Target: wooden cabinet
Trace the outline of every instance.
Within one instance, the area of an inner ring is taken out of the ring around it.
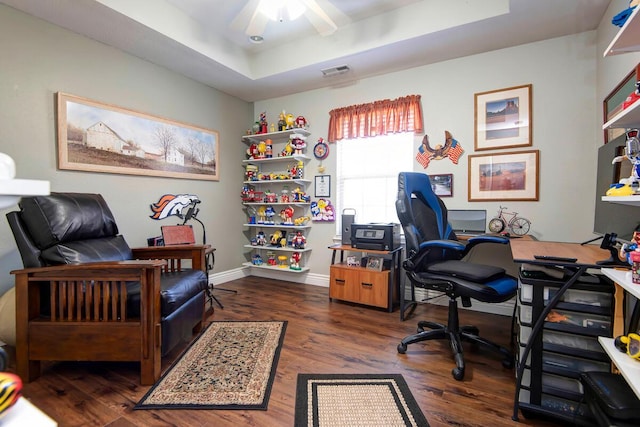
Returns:
[[[331,265],[330,272],[330,298],[358,303],[383,308],[388,308],[389,302],[389,270],[381,271],[380,272],[367,270],[361,267],[351,267],[341,264]],[[390,290],[395,294],[395,289]],[[395,295],[392,300],[397,300]]]
[[[329,298],[387,309],[390,313],[398,301],[399,287],[400,255],[402,251],[401,247],[391,251],[358,250],[347,245],[339,245],[328,248],[334,251],[330,271]],[[358,266],[348,266],[344,261],[344,252],[354,252],[365,253],[371,256],[384,256],[390,259],[390,269],[377,271]],[[336,263],[335,257],[338,250],[340,254],[340,262]]]

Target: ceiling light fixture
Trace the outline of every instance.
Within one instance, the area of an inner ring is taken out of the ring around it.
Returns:
[[[285,20],[293,21],[300,17],[305,12],[306,8],[300,0],[260,0],[258,7],[258,11],[267,16],[270,20],[283,22]]]
[[[251,42],[257,44],[263,43],[264,39],[262,36],[256,35],[252,35],[254,36],[249,36],[250,43]]]
[[[341,65],[339,66],[322,69],[321,70],[323,77],[331,77],[349,72],[350,71],[350,67],[349,66],[345,64],[346,65]]]

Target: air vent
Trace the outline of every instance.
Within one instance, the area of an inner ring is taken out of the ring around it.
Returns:
[[[320,71],[322,72],[324,77],[330,77],[346,73],[350,71],[350,69],[348,65],[342,65],[340,66],[339,66],[323,69]]]

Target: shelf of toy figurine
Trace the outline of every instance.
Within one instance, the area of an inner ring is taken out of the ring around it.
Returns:
[[[622,204],[634,206],[640,206],[640,195],[633,195],[629,196],[602,196],[601,200],[606,202]]]
[[[309,136],[310,132],[304,128],[293,128],[286,130],[282,131],[257,134],[246,135],[242,136],[242,140],[247,143],[264,141],[268,139],[277,140],[288,139],[293,134],[299,134],[305,136]]]
[[[625,23],[620,29],[604,52],[603,57],[607,56],[640,51],[640,18],[637,18],[638,12],[640,8],[636,7],[627,19]]]
[[[294,183],[298,185],[303,185],[310,184],[312,180],[302,179],[279,179],[275,180],[262,180],[248,181],[244,181],[243,184],[253,185],[254,184],[281,184]]]
[[[286,267],[272,266],[264,264],[258,265],[253,264],[250,262],[246,262],[241,265],[248,267],[278,271],[296,273],[301,273],[305,272],[309,270],[309,267],[303,267],[299,270],[289,268],[288,266]]]
[[[306,229],[311,228],[311,224],[303,225],[298,225],[276,224],[267,224],[261,223],[263,224],[257,223],[253,224],[251,223],[247,223],[242,225],[249,227],[271,228],[292,229]]]
[[[246,248],[261,250],[273,251],[294,252],[308,252],[312,250],[309,246],[302,249],[299,249],[288,246],[283,247],[266,245],[252,245],[248,244],[243,246]]]
[[[611,119],[603,125],[603,130],[615,128],[635,128],[640,127],[640,100],[635,102],[628,107],[624,109]]]
[[[271,163],[289,161],[293,160],[300,161],[308,161],[312,159],[304,154],[294,154],[287,156],[276,156],[269,158],[264,158],[246,159],[241,162],[248,164]]]
[[[277,202],[243,202],[243,205],[248,206],[253,206],[270,205],[275,206],[273,205],[302,206],[309,206],[311,202],[283,202],[285,203]]]

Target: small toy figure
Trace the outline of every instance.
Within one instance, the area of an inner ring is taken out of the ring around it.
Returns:
[[[627,137],[624,155],[615,157],[612,161],[612,165],[627,158],[632,164],[632,172],[630,177],[621,179],[618,184],[613,184],[611,188],[607,191],[607,195],[631,195],[639,192],[640,180],[640,140],[638,139],[639,133],[638,129],[633,129],[626,132]],[[626,188],[627,185],[631,188]]]
[[[274,217],[276,213],[273,207],[269,205],[270,206],[267,206],[265,211],[266,219],[265,224],[271,225],[275,224],[273,217]]]
[[[257,246],[257,240],[256,238],[252,238],[250,241],[251,246]]]
[[[278,246],[280,240],[283,236],[283,234],[280,230],[276,231],[272,234],[270,236],[270,244],[273,246]]]
[[[285,255],[279,255],[278,257],[279,263],[278,267],[281,268],[287,268],[287,256]]]
[[[275,125],[276,124],[272,123],[270,125],[270,131],[271,133],[275,132]]]
[[[256,239],[256,245],[261,246],[267,245],[266,244],[266,236],[264,232],[263,231],[259,231],[257,234]]]
[[[282,187],[280,198],[280,203],[288,203],[290,202],[289,191],[287,186],[286,185]]]
[[[283,221],[282,224],[285,225],[290,225],[294,224],[292,218],[294,214],[294,209],[289,206],[281,210],[280,215]]]
[[[290,142],[294,149],[294,154],[299,155],[301,155],[304,148],[306,148],[306,136],[299,134],[295,133],[291,135],[291,140]]]
[[[252,264],[257,265],[262,265],[263,263],[262,256],[261,258],[260,254],[254,254],[252,258]]]
[[[299,264],[300,263],[301,255],[299,252],[293,252],[290,259],[290,269],[295,270],[301,270],[301,268]]]
[[[257,144],[253,143],[252,143],[246,151],[249,160],[250,159],[255,159],[257,158],[259,154],[258,152],[258,148]]]
[[[247,166],[246,164],[245,171],[246,181],[257,181],[258,179],[258,168],[257,166],[248,164]]]
[[[286,124],[286,128],[287,130],[292,129],[294,128],[295,120],[293,114],[286,114],[285,118]]]
[[[285,157],[292,156],[294,150],[290,143],[289,141],[279,155],[281,157]]]
[[[298,116],[295,120],[295,127],[300,128],[304,128],[308,125],[307,121],[304,116]]]
[[[258,153],[258,157],[256,158],[261,158],[259,159],[265,158],[266,148],[266,144],[264,141],[260,141],[258,144],[258,149],[257,147]]]
[[[273,156],[273,143],[271,139],[269,139],[265,140],[265,142],[266,147],[265,156],[267,158],[272,158]]]
[[[261,114],[260,112],[260,121],[259,119],[260,127],[260,132],[258,133],[268,133],[268,125],[266,117],[266,112],[262,112]]]
[[[276,261],[276,257],[275,253],[271,252],[268,252],[267,254],[268,258],[267,263],[269,265],[274,266],[277,264]]]
[[[310,219],[308,216],[303,216],[295,219],[294,220],[294,225],[299,226],[305,225]]]
[[[292,241],[292,246],[297,249],[304,249],[306,244],[306,239],[302,233],[301,231],[297,231]]]
[[[277,203],[277,194],[268,190],[265,193],[264,203]]]
[[[286,130],[285,112],[284,110],[279,114],[278,127],[278,131],[282,131]]]
[[[258,221],[256,222],[259,224],[265,224],[266,220],[266,207],[264,206],[260,206],[257,210]]]

